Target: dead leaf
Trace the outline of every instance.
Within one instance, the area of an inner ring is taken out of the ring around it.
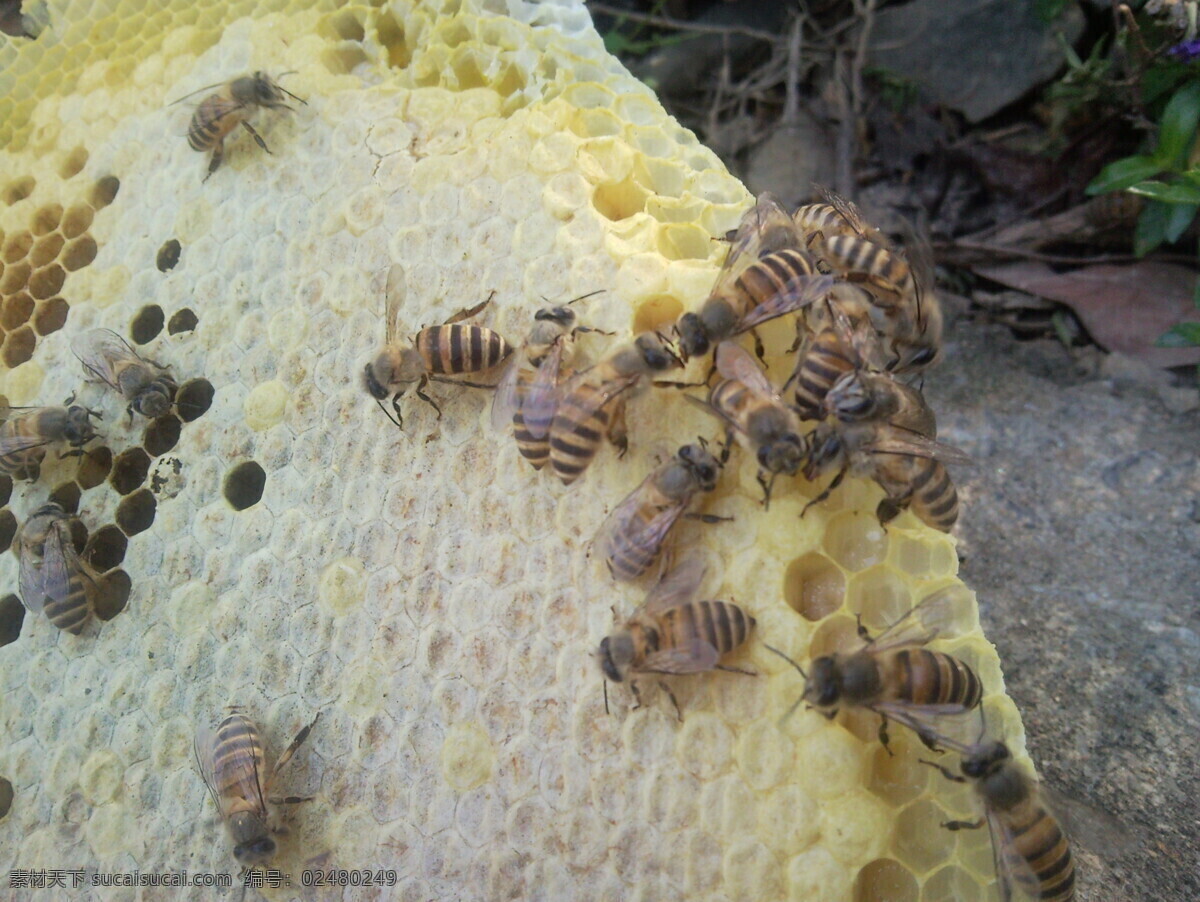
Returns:
[[[1169,349],[1154,347],[1155,341],[1173,326],[1186,321],[1200,321],[1200,313],[1192,303],[1198,273],[1186,267],[1158,262],[1142,262],[1124,266],[1096,265],[1058,273],[1042,262],[1023,262],[973,269],[980,275],[1005,285],[1063,303],[1072,309],[1098,344],[1109,351],[1119,351],[1156,366],[1171,367],[1200,363],[1200,348]]]

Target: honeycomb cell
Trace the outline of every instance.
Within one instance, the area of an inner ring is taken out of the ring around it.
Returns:
[[[966,871],[954,866],[949,866],[939,870],[927,879],[922,888],[920,898],[921,902],[976,902],[983,898],[983,888]]]
[[[13,485],[11,477],[7,475],[0,474],[0,507],[6,506],[10,499]],[[0,399],[0,404],[7,405],[7,400]]]
[[[25,288],[33,271],[31,265],[23,260],[17,263],[7,266],[4,275],[0,280],[0,294],[13,294]]]
[[[77,146],[67,153],[60,164],[59,175],[64,180],[69,180],[82,171],[89,158],[89,152],[82,146]]]
[[[0,303],[0,323],[6,331],[12,331],[27,323],[34,311],[35,301],[27,292],[19,292],[3,299]]]
[[[873,634],[877,634],[898,620],[913,607],[911,590],[899,574],[886,565],[880,565],[851,577],[846,594],[846,604],[849,612],[862,615],[862,622]]]
[[[145,344],[152,340],[160,334],[165,324],[165,316],[162,308],[158,305],[152,304],[144,307],[138,312],[131,323],[130,330],[131,337],[136,344]]]
[[[44,268],[34,271],[29,279],[28,286],[29,293],[37,300],[46,300],[58,294],[62,288],[67,274],[61,265],[55,263]]]
[[[659,229],[657,245],[660,254],[667,260],[707,260],[712,252],[713,238],[705,231],[692,223],[668,223]]]
[[[105,525],[90,536],[84,550],[84,559],[99,572],[105,572],[117,567],[124,561],[128,543],[126,537],[116,525]]]
[[[12,783],[6,778],[0,776],[0,818],[6,817],[11,809],[14,798],[14,791]]]
[[[14,234],[5,239],[0,256],[5,264],[14,264],[26,258],[32,249],[34,242],[34,237],[30,232],[25,231]]]
[[[1,196],[6,204],[10,206],[29,197],[36,188],[36,180],[31,176],[23,176],[9,182],[4,188]]]
[[[593,193],[592,204],[599,214],[614,222],[620,222],[644,211],[649,193],[640,185],[631,179],[627,179],[619,183],[599,185]]]
[[[49,496],[49,500],[60,505],[68,514],[77,514],[81,495],[81,491],[77,483],[72,480],[61,484],[53,489]]]
[[[670,295],[654,295],[639,304],[634,316],[632,330],[635,334],[643,332],[663,329],[674,323],[683,312],[683,303],[677,298]]]
[[[892,846],[892,851],[904,866],[916,875],[923,875],[946,862],[955,853],[955,834],[942,828],[941,824],[948,820],[944,810],[929,800],[919,800],[904,808],[897,817]],[[931,842],[930,837],[941,838],[941,842]]]
[[[60,204],[54,203],[39,208],[34,215],[31,224],[31,230],[34,236],[45,236],[57,229],[61,222],[64,211]]]
[[[112,452],[106,447],[99,447],[88,451],[80,457],[75,479],[81,489],[87,491],[103,483],[108,477],[113,461]]]
[[[176,239],[169,239],[160,248],[156,256],[156,267],[161,272],[166,272],[174,268],[177,264],[180,258],[181,248],[180,242]]]
[[[8,333],[4,340],[2,352],[4,364],[11,369],[16,367],[31,359],[36,343],[36,337],[31,327],[27,323],[14,331]]]
[[[0,599],[0,647],[15,641],[19,636],[22,627],[26,609],[16,594],[9,594]]]
[[[0,510],[0,551],[8,550],[10,548],[17,529],[17,523],[15,515],[6,507]]]
[[[94,259],[98,250],[96,242],[90,235],[85,233],[67,244],[60,258],[63,267],[68,271],[73,272],[88,266]]]
[[[34,243],[29,254],[30,263],[35,268],[44,267],[53,261],[59,254],[65,244],[65,240],[62,234],[57,231],[37,239]]]
[[[198,318],[194,312],[188,308],[183,308],[172,315],[168,322],[167,329],[169,335],[174,335],[186,332],[194,331],[198,323]]]
[[[72,544],[75,549],[77,554],[81,555],[86,547],[88,536],[87,528],[79,518],[75,517],[68,521]]]
[[[132,582],[125,570],[117,569],[103,575],[98,582],[98,591],[95,603],[95,614],[102,621],[110,621],[126,608],[131,592]]]
[[[809,648],[809,655],[811,659],[826,655],[843,652],[860,647],[861,643],[859,639],[855,620],[846,616],[837,616],[822,623],[815,629]]]
[[[918,885],[912,874],[896,861],[889,859],[876,859],[865,866],[859,872],[854,885],[854,902],[880,902],[885,899],[889,902],[917,902],[919,895]]]
[[[143,435],[142,445],[147,453],[154,457],[161,456],[174,448],[178,442],[181,432],[181,420],[173,414],[167,414],[152,421],[147,427]]]
[[[842,606],[846,582],[841,570],[821,554],[810,552],[795,560],[789,565],[785,574],[783,590],[785,600],[795,610],[808,620],[815,621],[825,618]]]
[[[201,378],[188,381],[181,386],[177,392],[175,401],[179,416],[186,422],[192,422],[205,414],[211,406],[215,393],[213,385],[206,379]]]
[[[92,207],[86,204],[74,204],[65,211],[60,227],[62,233],[66,239],[74,239],[85,233],[90,227],[94,218],[94,211]]]
[[[32,324],[35,332],[42,337],[52,334],[62,328],[66,321],[69,313],[69,306],[62,297],[53,297],[37,303],[32,318]]]
[[[876,749],[870,770],[868,788],[887,804],[898,808],[921,796],[928,785],[930,769],[920,763],[921,750],[914,747],[916,743],[909,742],[897,735],[898,730],[891,730],[891,751],[881,745]]]
[[[134,447],[120,454],[114,459],[110,476],[110,481],[120,495],[127,495],[144,485],[151,462],[150,456],[142,448]]]
[[[226,500],[235,511],[241,511],[253,506],[261,500],[265,486],[266,474],[261,465],[254,461],[245,461],[233,467],[226,475],[223,487],[223,493]]]
[[[94,184],[91,195],[91,206],[97,210],[102,209],[110,205],[116,197],[120,188],[120,181],[116,176],[110,175],[100,179]]]
[[[824,548],[831,558],[851,574],[881,562],[887,554],[888,535],[873,514],[858,512],[844,512],[832,517],[825,531]]]
[[[126,536],[131,537],[148,529],[153,523],[156,511],[156,502],[154,494],[148,489],[143,488],[126,497],[119,503],[116,513],[116,523]]]

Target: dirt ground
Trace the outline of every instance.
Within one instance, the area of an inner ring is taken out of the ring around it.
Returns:
[[[1007,328],[980,322],[960,303],[948,336],[947,360],[927,377],[925,391],[939,418],[939,436],[971,453],[977,465],[954,472],[964,501],[959,528],[962,578],[979,593],[984,630],[999,650],[1009,691],[1023,714],[1032,753],[1049,785],[1116,818],[1133,832],[1135,848],[1116,859],[1091,855],[1079,829],[1081,900],[1144,900],[1192,902],[1200,897],[1200,773],[1194,759],[1200,728],[1200,460],[1200,413],[1168,411],[1152,378],[1093,348],[1070,355],[1062,345],[1050,341],[1017,342]]]

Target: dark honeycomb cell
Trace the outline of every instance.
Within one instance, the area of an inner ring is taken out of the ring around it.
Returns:
[[[16,640],[19,636],[26,610],[17,595],[9,594],[0,599],[0,646],[6,645]],[[11,784],[8,789],[11,798]]]
[[[8,550],[10,548],[17,529],[17,522],[13,513],[6,507],[0,509],[0,552]]]
[[[1,354],[5,365],[11,369],[23,364],[32,357],[36,342],[36,338],[32,329],[27,323],[6,336]]]
[[[6,778],[0,777],[0,818],[5,817],[10,810],[14,799],[14,792],[12,783]],[[1,641],[0,644],[5,644]]]
[[[9,236],[4,242],[0,255],[6,264],[12,264],[24,259],[28,255],[34,244],[34,237],[30,232],[22,231]]]
[[[60,259],[64,267],[69,271],[73,272],[90,264],[94,259],[98,250],[95,240],[89,234],[85,234],[71,241],[65,248]]]
[[[121,501],[116,512],[116,523],[127,536],[131,537],[148,529],[153,523],[156,511],[156,501],[154,495],[147,489],[140,489]]]
[[[66,321],[69,311],[69,306],[62,297],[53,297],[38,303],[34,313],[32,322],[35,332],[42,337],[52,334],[62,328]]]
[[[198,318],[194,312],[188,308],[183,308],[175,313],[170,319],[167,325],[167,330],[170,335],[193,331],[198,324]]]
[[[78,513],[79,503],[81,496],[81,490],[76,482],[70,481],[57,486],[50,494],[49,500],[58,504],[68,513],[73,515]]]
[[[180,258],[181,248],[180,242],[176,239],[170,239],[161,246],[158,252],[156,260],[156,266],[160,272],[166,272],[174,268],[177,264]]]
[[[388,56],[388,63],[392,68],[403,69],[409,65],[411,58],[406,41],[403,27],[390,10],[383,10],[376,20],[376,30],[379,43],[386,48]]]
[[[191,422],[197,419],[207,412],[211,406],[216,391],[208,380],[201,378],[188,381],[181,386],[176,395],[176,407],[181,418],[186,422]]]
[[[84,559],[95,569],[103,573],[122,564],[127,548],[127,538],[116,525],[106,525],[91,535],[84,550]]]
[[[60,227],[63,234],[67,239],[73,239],[86,232],[93,222],[94,211],[91,206],[84,204],[76,204],[66,210]]]
[[[253,506],[261,500],[265,486],[266,474],[262,467],[255,461],[246,461],[235,466],[226,475],[223,489],[224,497],[236,511],[241,511]]]
[[[57,229],[63,217],[63,209],[60,204],[54,203],[42,207],[35,213],[31,225],[31,230],[36,237],[46,235]]]
[[[67,521],[72,543],[77,555],[82,556],[86,547],[89,536],[86,525],[76,516]]]
[[[66,277],[66,273],[61,265],[55,263],[33,273],[28,284],[29,292],[36,300],[46,300],[58,294],[62,288]]]
[[[111,483],[118,493],[124,496],[129,494],[142,486],[146,479],[151,461],[149,455],[141,447],[134,447],[118,455],[113,462],[110,478]]]
[[[32,194],[36,186],[36,180],[31,176],[23,176],[8,183],[3,190],[3,199],[6,204],[11,205],[23,200]]]
[[[75,478],[81,489],[85,491],[94,488],[104,482],[108,477],[113,461],[112,452],[106,447],[102,446],[88,450],[79,457],[79,464]]]
[[[95,603],[96,616],[102,621],[106,622],[111,620],[126,608],[131,591],[131,580],[127,573],[123,570],[118,569],[104,575],[99,579],[99,591]]]
[[[0,295],[13,294],[25,288],[32,272],[32,267],[26,260],[7,266],[4,276],[0,280]]]
[[[56,259],[64,246],[65,240],[62,234],[58,232],[53,232],[36,240],[29,254],[29,259],[34,269],[46,266]]]
[[[0,325],[8,332],[16,329],[28,322],[34,310],[35,300],[26,292],[22,291],[4,298],[0,305]]]
[[[147,426],[143,438],[143,446],[150,455],[156,457],[164,454],[174,448],[179,439],[182,425],[179,419],[173,414],[168,414],[153,421]]]
[[[92,206],[97,210],[102,209],[112,203],[119,191],[120,185],[119,179],[115,176],[110,175],[104,177],[97,181],[93,187],[91,199]]]
[[[60,166],[59,173],[60,177],[65,180],[72,178],[80,172],[86,164],[89,158],[88,152],[83,146],[78,146],[69,152],[64,158]]]
[[[10,499],[13,485],[12,480],[8,475],[0,475],[0,507],[7,505]],[[4,405],[8,404],[5,400]]]
[[[140,310],[131,323],[130,334],[135,344],[144,344],[154,339],[162,331],[165,321],[164,313],[161,307],[157,305],[147,305]]]

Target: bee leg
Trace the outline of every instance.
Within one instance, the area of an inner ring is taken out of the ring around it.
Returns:
[[[383,405],[382,401],[377,400],[378,406],[385,414],[399,429],[403,430],[403,420],[399,402],[399,396],[394,394],[391,400],[391,404],[394,414],[388,412],[387,408]]]
[[[428,381],[426,377],[422,377],[417,387],[415,392],[418,398],[425,402],[434,408],[437,413],[437,418],[440,420],[442,416],[442,412],[439,406],[432,398],[425,394],[423,390]]]
[[[270,154],[271,152],[262,138],[249,122],[245,120],[241,120],[241,124],[252,136],[257,144],[266,152]]]
[[[127,406],[127,412],[129,420],[128,424],[131,428],[133,421],[134,406],[132,403]]]
[[[635,703],[632,707],[632,710],[636,710],[642,708],[642,702],[639,689],[636,683],[632,681],[629,683],[631,692],[634,697]]]
[[[768,480],[764,478],[763,472],[760,468],[756,475],[756,480],[763,491],[763,500],[764,510],[769,509],[769,503],[773,480]]]
[[[871,638],[868,630],[863,626],[861,618],[861,613],[856,613],[856,631],[858,636],[865,641],[870,642]]]
[[[877,507],[876,514],[881,526],[885,526],[897,517],[901,513],[908,508],[911,502],[912,493],[910,492],[898,497],[886,496]]]
[[[985,819],[980,819],[976,821],[952,821],[944,822],[940,825],[946,829],[953,831],[964,830],[971,830],[978,829],[985,824]]]
[[[945,778],[953,782],[960,783],[967,783],[967,778],[955,774],[947,768],[934,762],[923,759],[919,762],[932,767],[939,771]]]
[[[213,144],[212,153],[207,172],[202,181],[202,183],[207,181],[210,176],[219,168],[222,162],[224,154],[224,150],[223,139],[219,139]]]
[[[721,522],[730,522],[734,520],[734,517],[720,516],[708,514],[688,513],[683,516],[687,519],[697,520],[707,524],[711,524]]]
[[[605,336],[611,336],[616,333],[600,329],[593,327],[579,326],[572,329],[571,335],[573,337],[579,333],[593,333]]]
[[[672,703],[676,711],[678,720],[682,723],[683,719],[680,707],[674,694],[664,681],[659,680],[658,684],[661,689],[666,692]]]
[[[622,459],[628,450],[628,435],[625,414],[626,409],[624,399],[620,397],[613,406],[607,432],[608,441],[618,450],[618,457]]]
[[[750,333],[753,339],[754,343],[755,354],[760,362],[765,362],[765,347],[756,329],[751,329]]]
[[[446,325],[456,323],[474,316],[479,313],[489,305],[495,294],[494,289],[485,300],[476,306],[469,308],[464,308],[453,315],[442,324]]]
[[[848,470],[848,463],[839,472],[827,488],[806,505],[800,515],[802,518],[809,508],[826,500],[830,495],[840,484],[844,478]]]
[[[936,753],[939,753],[944,750],[936,744],[936,736],[924,730],[918,730],[917,733],[919,739],[929,750]]]
[[[716,665],[714,669],[732,673],[735,673],[750,676],[758,676],[758,673],[753,671],[743,669],[727,665]]]
[[[274,804],[297,804],[311,801],[316,797],[296,797],[272,797],[267,800]]]
[[[301,729],[281,756],[277,759],[263,788],[264,795],[269,790],[279,772],[291,759],[300,746],[307,740],[312,729],[321,717],[319,711],[313,721]],[[289,803],[311,800],[309,798],[294,798],[283,800]]]
[[[894,757],[894,753],[890,748],[890,738],[888,734],[888,722],[887,717],[881,714],[881,720],[877,735],[882,746],[886,750],[890,757]]]

